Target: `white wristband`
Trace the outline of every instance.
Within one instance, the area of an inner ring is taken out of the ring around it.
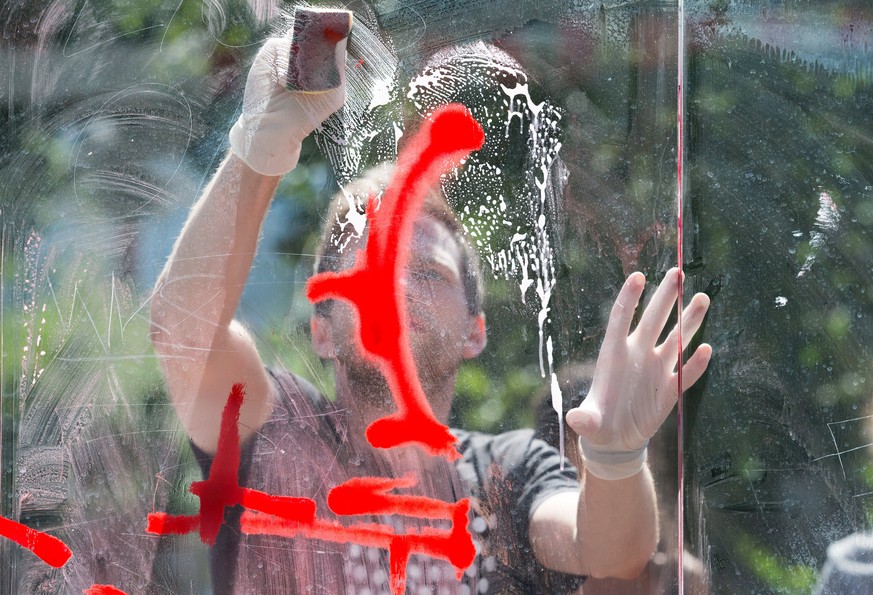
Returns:
[[[583,443],[581,436],[578,441],[579,451],[583,459],[585,471],[600,479],[607,480],[618,480],[630,477],[640,472],[645,466],[647,458],[647,449],[648,441],[639,449],[632,451],[615,451],[599,448],[593,445]]]

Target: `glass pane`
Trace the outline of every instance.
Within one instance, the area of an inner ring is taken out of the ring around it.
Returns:
[[[0,516],[63,539],[73,557],[57,569],[4,537],[0,541],[2,592],[80,592],[94,585],[112,585],[127,592],[218,592],[229,585],[228,572],[258,592],[362,592],[387,590],[390,569],[386,544],[364,550],[327,531],[318,535],[254,537],[211,569],[209,550],[195,530],[160,536],[148,520],[193,518],[207,507],[190,486],[205,478],[186,435],[201,422],[218,431],[219,406],[199,419],[178,418],[168,393],[167,369],[197,389],[203,353],[219,358],[231,350],[186,343],[193,336],[212,335],[222,294],[208,280],[233,276],[216,258],[238,249],[223,223],[259,224],[256,200],[226,205],[201,238],[213,251],[189,256],[198,299],[168,326],[151,309],[174,311],[173,287],[152,292],[194,205],[228,153],[228,133],[242,110],[247,74],[265,40],[290,28],[292,7],[261,2],[57,2],[7,5],[3,39],[2,226],[2,352]],[[298,416],[282,420],[285,409],[271,407],[266,425],[241,424],[257,431],[242,454],[252,485],[272,495],[313,499],[324,513],[326,492],[346,476],[399,477],[409,470],[429,495],[455,502],[470,494],[461,470],[416,450],[412,464],[377,467],[375,450],[331,433],[338,388],[330,354],[313,348],[306,288],[332,197],[373,166],[396,158],[427,114],[445,101],[463,102],[485,129],[485,147],[441,183],[483,264],[487,345],[479,357],[459,362],[449,426],[495,434],[530,427],[557,446],[561,438],[552,401],[559,385],[565,411],[578,405],[587,390],[612,303],[630,272],[641,270],[654,285],[675,262],[677,11],[676,2],[356,2],[346,64],[347,106],[302,145],[298,166],[283,178],[260,231],[260,243],[235,314],[252,337],[261,361],[272,371],[289,370],[313,385],[296,403]],[[475,502],[470,531],[489,530],[491,543],[460,582],[449,573],[445,586],[497,592],[568,592],[576,582],[538,568],[524,534],[531,506],[483,508],[510,497],[496,466],[484,485],[497,493]],[[659,498],[661,544],[643,576],[634,583],[590,580],[585,593],[675,590],[677,562],[677,443],[675,419],[670,418],[648,447]],[[698,260],[716,215],[704,216],[696,194],[691,209],[698,229],[689,276],[700,290],[717,275]],[[431,304],[438,298],[440,271],[414,269],[406,284]],[[418,556],[407,567],[408,592],[441,583],[425,556]],[[831,245],[790,238],[813,261],[807,279],[814,279]],[[718,311],[705,336],[720,348],[737,328]],[[789,230],[830,234],[815,212]],[[695,141],[691,190],[704,192],[696,173],[705,143]],[[855,312],[847,305],[833,322],[853,329]],[[709,376],[700,411],[723,369],[720,364]],[[253,366],[246,399],[257,393],[258,366]],[[838,205],[837,188],[818,181]],[[571,474],[554,488],[576,487]],[[369,511],[366,522],[386,522]]]
[[[690,283],[714,296],[704,335],[717,353],[704,384],[686,396],[688,540],[708,565],[716,592],[808,592],[816,583],[829,543],[867,528],[870,499],[869,411],[870,301],[871,97],[871,12],[867,2],[838,1],[813,3],[773,2],[693,2],[687,23],[688,199],[694,230],[688,240]]]

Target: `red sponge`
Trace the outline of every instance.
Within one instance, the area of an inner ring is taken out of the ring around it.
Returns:
[[[353,12],[340,10],[323,10],[297,7],[295,11],[286,88],[293,91],[320,92],[335,88],[340,84],[340,74],[335,63],[335,47],[338,42],[348,37],[352,27]]]

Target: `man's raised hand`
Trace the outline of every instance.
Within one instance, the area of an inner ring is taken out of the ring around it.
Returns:
[[[639,272],[633,274],[626,280],[612,309],[597,362],[590,392],[580,406],[567,412],[567,422],[577,434],[587,472],[603,479],[621,479],[632,476],[643,468],[646,460],[646,445],[671,411],[678,398],[678,329],[674,327],[663,343],[658,342],[677,298],[679,287],[679,270],[674,268],[668,272],[643,314],[637,327],[630,333],[630,327],[645,285],[645,277]],[[696,294],[684,310],[682,317],[682,337],[684,350],[702,323],[709,305],[709,298],[704,294]],[[688,359],[683,368],[683,391],[699,379],[707,367],[712,351],[709,345],[702,343]]]

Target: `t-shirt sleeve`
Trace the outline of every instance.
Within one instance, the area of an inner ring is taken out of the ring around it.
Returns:
[[[574,466],[565,459],[562,467],[562,457],[557,450],[542,440],[535,438],[532,431],[521,430],[513,432],[509,432],[497,438],[494,455],[496,462],[508,471],[507,480],[512,500],[511,507],[520,514],[513,514],[514,532],[525,543],[529,543],[529,524],[534,511],[541,503],[554,494],[567,491],[578,491],[580,487],[578,474]]]
[[[208,479],[214,457],[215,456],[204,451],[189,439],[189,443],[195,458],[201,470],[202,475],[204,479]],[[251,440],[241,446],[241,452],[239,472],[239,481],[240,485],[245,485],[245,480],[248,475],[248,471],[250,467],[251,453]]]
[[[472,488],[474,495],[483,500],[484,513],[491,518],[488,538],[492,551],[502,558],[498,568],[500,592],[515,593],[570,593],[576,590],[583,578],[548,570],[537,562],[530,548],[529,529],[531,516],[536,507],[549,497],[560,492],[580,490],[577,471],[565,458],[563,468],[561,454],[545,442],[535,437],[532,430],[519,430],[494,436],[484,434],[457,432],[460,438],[466,473],[474,469],[478,479]]]
[[[213,592],[217,595],[229,594],[233,592],[237,554],[239,549],[240,532],[239,527],[243,508],[239,504],[225,509],[223,522],[218,532],[214,545],[210,548],[209,555],[210,572],[213,586]],[[247,481],[252,458],[252,440],[242,445],[238,478],[240,485],[245,485]],[[189,440],[194,456],[200,467],[204,479],[208,478],[215,455],[207,453],[198,447],[194,442]]]
[[[539,505],[552,495],[562,492],[579,491],[580,485],[576,468],[553,447],[542,440],[534,437],[533,431],[518,431],[507,434],[507,454],[512,460],[507,467],[513,470],[509,479],[513,501],[513,509],[520,513],[513,515],[513,532],[523,547],[518,549],[526,554],[523,560],[519,560],[519,566],[524,567],[531,583],[531,592],[567,593],[576,592],[584,578],[547,569],[538,562],[530,549],[529,527],[533,513]]]

